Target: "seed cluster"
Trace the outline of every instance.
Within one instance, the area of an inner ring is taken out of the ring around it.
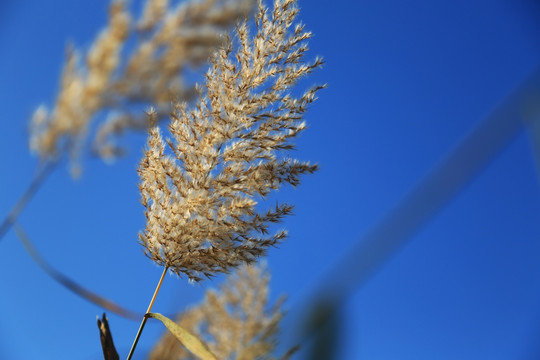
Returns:
[[[316,93],[322,86],[314,87],[297,97],[289,90],[302,77],[321,65],[323,60],[317,59],[308,63],[303,60],[311,33],[305,31],[302,25],[292,25],[298,11],[295,0],[277,0],[271,12],[260,3],[255,16],[256,33],[250,37],[247,21],[236,26],[236,43],[227,38],[224,45],[212,58],[204,89],[199,89],[199,97],[192,109],[176,103],[169,128],[172,139],[164,141],[157,126],[150,129],[148,144],[139,168],[141,194],[147,220],[146,228],[139,236],[145,252],[152,260],[178,274],[185,274],[194,282],[243,264],[252,262],[286,237],[285,230],[270,235],[269,225],[280,221],[293,210],[289,204],[277,204],[264,212],[257,208],[257,201],[285,183],[298,185],[301,175],[314,172],[318,166],[289,158],[285,153],[293,148],[292,140],[307,128],[302,118],[308,106],[316,99]],[[153,110],[148,116],[152,122],[157,116]]]
[[[74,49],[68,49],[66,64],[63,70],[57,99],[51,112],[42,104],[33,114],[30,125],[30,149],[44,159],[53,157],[66,148],[71,158],[71,173],[75,176],[81,172],[80,158],[91,128],[97,128],[93,141],[92,150],[101,157],[110,160],[124,151],[115,138],[129,130],[147,130],[147,117],[141,116],[140,107],[154,105],[158,110],[159,118],[166,118],[171,109],[172,99],[190,100],[195,95],[194,86],[187,81],[185,75],[188,68],[195,68],[204,63],[221,42],[221,33],[249,13],[255,0],[188,0],[175,7],[171,7],[168,0],[146,0],[141,18],[133,22],[133,15],[128,11],[125,0],[116,0],[110,5],[109,22],[85,54],[83,64],[81,52]],[[134,41],[133,49],[127,56],[124,51],[129,41]],[[101,119],[106,119],[96,126],[91,124]]]
[[[228,276],[227,280],[216,290],[208,290],[203,301],[198,305],[189,309],[177,317],[177,323],[185,329],[196,335],[200,339],[204,339],[211,351],[218,359],[239,360],[250,360],[254,359],[269,360],[279,359],[284,360],[288,359],[295,349],[291,349],[285,354],[278,358],[272,356],[277,346],[277,337],[279,330],[279,324],[284,316],[282,308],[283,297],[270,306],[269,301],[269,288],[270,276],[264,265],[258,266],[242,266],[234,273]],[[167,332],[154,347],[148,358],[150,360],[180,360],[195,359],[171,333]]]

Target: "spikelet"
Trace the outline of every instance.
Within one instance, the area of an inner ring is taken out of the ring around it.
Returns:
[[[178,274],[185,274],[194,282],[243,264],[252,262],[286,237],[285,230],[269,235],[269,224],[279,222],[293,210],[291,205],[279,204],[263,213],[256,209],[257,201],[285,183],[298,185],[301,175],[314,172],[318,166],[284,157],[282,153],[293,148],[292,140],[307,127],[302,118],[309,104],[315,100],[316,93],[321,87],[312,88],[299,97],[292,96],[288,89],[302,77],[321,65],[320,58],[308,64],[302,60],[307,48],[306,40],[312,35],[300,25],[291,28],[298,11],[294,0],[277,1],[271,14],[260,2],[256,16],[256,34],[249,37],[247,22],[240,24],[236,31],[238,43],[235,52],[230,40],[212,57],[211,66],[206,75],[205,93],[201,90],[195,106],[191,110],[177,103],[169,129],[173,139],[165,143],[157,127],[150,128],[148,146],[138,170],[141,181],[139,186],[147,220],[146,229],[138,235],[146,255],[159,264]],[[156,112],[150,112],[150,119],[156,119]]]
[[[190,309],[176,318],[179,325],[204,340],[211,350],[219,359],[231,360],[276,359],[272,356],[278,344],[277,338],[280,322],[284,315],[282,308],[283,297],[270,307],[268,303],[270,274],[263,266],[257,265],[240,267],[234,274],[230,275],[218,291],[212,290],[207,291],[205,298],[201,304]],[[156,345],[149,356],[149,360],[183,360],[194,359],[192,355],[182,346],[174,336],[167,332]],[[290,353],[279,359],[287,359]]]
[[[145,117],[139,115],[140,106],[152,104],[157,107],[161,118],[166,118],[171,109],[171,101],[175,99],[188,100],[194,96],[194,85],[187,83],[184,76],[186,69],[200,66],[220,44],[222,32],[249,13],[255,0],[187,0],[172,8],[167,0],[146,0],[144,10],[139,20],[134,22],[123,0],[112,1],[109,12],[109,23],[96,39],[81,63],[82,53],[72,49],[68,51],[66,64],[63,70],[59,93],[51,112],[43,104],[35,111],[30,123],[30,149],[44,159],[54,157],[64,150],[70,153],[72,176],[80,173],[80,157],[86,143],[91,123],[99,118],[107,118],[99,125],[93,143],[93,151],[105,159],[111,159],[122,153],[122,148],[116,144],[116,136],[132,129],[145,130],[148,126]],[[127,57],[123,52],[124,45],[131,38],[136,39],[133,50]]]

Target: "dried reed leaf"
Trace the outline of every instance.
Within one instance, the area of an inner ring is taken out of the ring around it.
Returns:
[[[97,323],[100,334],[100,339],[105,360],[119,360],[119,356],[115,348],[107,318],[104,312],[101,319],[97,318]]]
[[[188,331],[183,328],[178,324],[172,320],[158,313],[149,313],[145,316],[152,318],[160,320],[177,339],[192,353],[202,360],[218,360],[207,348],[202,341]]]

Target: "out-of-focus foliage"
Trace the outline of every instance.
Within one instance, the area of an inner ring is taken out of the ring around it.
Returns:
[[[194,93],[194,86],[184,77],[189,68],[196,68],[207,60],[210,55],[222,42],[222,33],[248,14],[253,5],[254,0],[188,0],[173,6],[166,0],[147,0],[142,15],[135,22],[124,0],[118,0],[111,4],[109,12],[109,23],[96,38],[86,55],[73,48],[68,49],[66,64],[63,71],[56,102],[51,111],[43,104],[34,112],[30,126],[30,149],[44,159],[57,156],[59,151],[67,149],[71,158],[71,172],[74,177],[81,172],[80,155],[85,146],[92,122],[105,117],[105,121],[99,125],[93,140],[93,150],[104,159],[111,159],[122,153],[122,148],[115,142],[115,136],[133,129],[146,129],[148,125],[140,107],[157,107],[159,118],[164,118],[170,111],[172,102],[190,100]],[[126,44],[133,39],[135,44],[129,54],[125,54]]]

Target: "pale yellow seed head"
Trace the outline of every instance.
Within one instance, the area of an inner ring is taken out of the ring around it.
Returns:
[[[270,224],[279,222],[292,211],[292,206],[283,203],[262,212],[257,203],[272,191],[280,188],[282,184],[299,185],[301,175],[314,172],[318,166],[289,158],[284,152],[293,149],[293,139],[306,128],[303,116],[319,87],[307,91],[305,95],[296,98],[288,90],[303,76],[321,65],[320,61],[306,62],[303,58],[308,37],[302,31],[289,31],[297,12],[294,1],[276,2],[271,15],[261,4],[255,16],[257,31],[253,36],[249,36],[247,22],[237,26],[236,47],[229,41],[213,55],[205,86],[192,109],[177,104],[169,126],[171,140],[164,141],[158,128],[152,128],[149,133],[148,145],[139,168],[142,202],[146,209],[147,226],[139,237],[147,256],[157,263],[194,281],[222,272],[226,272],[242,264],[253,262],[286,237],[285,230],[270,234]],[[297,53],[291,61],[290,53]]]

